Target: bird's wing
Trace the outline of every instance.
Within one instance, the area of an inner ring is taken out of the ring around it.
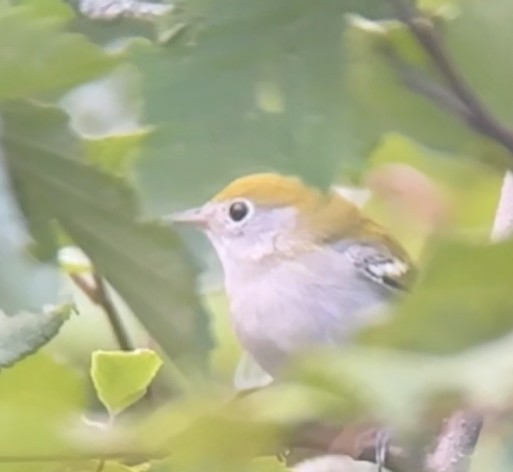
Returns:
[[[412,263],[403,254],[401,250],[397,255],[386,246],[377,242],[367,242],[365,243],[356,243],[349,246],[346,250],[346,254],[357,270],[365,277],[393,291],[406,291],[410,288],[414,281],[416,276],[416,272]]]

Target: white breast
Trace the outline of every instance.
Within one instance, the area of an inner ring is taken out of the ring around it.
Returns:
[[[372,287],[372,282],[359,277],[349,259],[340,251],[308,252],[298,259],[282,261],[269,267],[241,265],[225,268],[225,279],[235,330],[241,343],[264,369],[273,374],[291,354],[308,346],[347,342],[358,328],[371,316],[375,316],[375,307],[385,301],[384,294]]]

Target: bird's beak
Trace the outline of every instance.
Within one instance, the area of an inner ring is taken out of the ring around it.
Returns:
[[[201,207],[186,210],[181,212],[177,212],[162,218],[164,222],[172,224],[182,224],[195,227],[201,229],[207,228],[207,220],[204,215]]]

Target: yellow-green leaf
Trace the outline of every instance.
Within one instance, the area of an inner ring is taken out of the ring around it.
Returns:
[[[149,386],[162,364],[161,360],[155,352],[141,349],[132,352],[114,351],[97,351],[92,354],[91,375],[98,397],[110,413],[114,415],[122,411],[143,397]]]

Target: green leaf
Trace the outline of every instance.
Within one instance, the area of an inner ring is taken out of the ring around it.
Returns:
[[[101,470],[103,471],[101,472],[145,472],[146,470],[145,468],[141,467],[130,467],[124,464],[111,461],[107,461],[103,466]]]
[[[52,256],[59,244],[55,230],[55,221],[91,259],[95,267],[110,283],[127,303],[146,329],[174,361],[195,368],[204,364],[210,341],[206,314],[197,297],[195,289],[195,273],[186,255],[180,240],[169,228],[149,223],[140,223],[135,205],[135,196],[126,183],[79,160],[80,150],[77,140],[70,131],[64,114],[52,108],[26,102],[14,102],[2,107],[4,122],[3,142],[5,147],[8,167],[17,199],[37,241],[45,243],[44,252]]]
[[[42,313],[19,313],[9,316],[0,311],[0,367],[7,367],[19,361],[28,355],[36,351],[54,337],[59,331],[64,322],[69,318],[72,308],[69,306],[61,306],[48,309]]]
[[[413,292],[404,298],[389,322],[367,329],[361,336],[361,340],[364,344],[390,347],[439,354],[447,354],[464,351],[504,337],[513,331],[513,300],[511,296],[511,288],[513,281],[513,265],[505,263],[513,257],[513,241],[503,243],[479,246],[470,244],[446,242],[438,245],[429,256],[428,263],[418,285]]]
[[[44,17],[54,18],[60,21],[70,21],[75,15],[71,6],[59,0],[14,0],[10,2],[11,5],[22,6],[30,10],[31,14],[38,18],[46,18]]]
[[[140,349],[132,352],[114,351],[97,351],[92,354],[91,377],[98,396],[111,415],[116,415],[143,397],[149,385],[162,365],[162,361],[154,351]]]
[[[0,376],[0,420],[3,426],[0,430],[0,457],[20,457],[31,458],[43,455],[69,454],[76,450],[71,444],[73,440],[70,434],[85,406],[85,386],[80,375],[68,366],[57,362],[49,357],[39,353],[22,361],[11,368],[3,370]]]
[[[405,164],[419,170],[438,185],[446,200],[450,217],[448,224],[452,230],[456,230],[461,234],[470,234],[484,241],[488,239],[499,198],[503,177],[503,173],[496,169],[461,155],[439,152],[421,145],[403,136],[394,133],[383,136],[379,144],[370,156],[371,169],[392,164]],[[404,215],[398,215],[389,227],[392,230],[411,224],[417,224],[417,220],[405,221]],[[370,200],[370,205],[380,205],[375,197]]]
[[[48,264],[40,263],[28,254],[25,249],[16,244],[10,239],[0,236],[0,262],[3,268],[0,272],[0,309],[9,314],[13,314],[23,310],[39,311],[44,305],[57,302],[58,296],[58,273],[56,269]],[[4,228],[12,230],[16,223],[0,217],[0,223]],[[6,194],[0,194],[0,200],[5,203],[8,199]],[[11,227],[6,225],[13,223]]]
[[[63,90],[92,79],[110,70],[117,62],[116,58],[107,54],[80,35],[67,33],[62,30],[62,15],[47,16],[33,7],[0,7],[0,100],[4,100],[29,96],[36,96],[43,93]]]
[[[142,82],[147,122],[156,128],[136,166],[143,193],[152,212],[168,211],[171,204],[177,207],[201,202],[231,179],[244,173],[271,169],[300,175],[317,184],[329,183],[339,170],[360,170],[363,162],[357,152],[366,144],[366,128],[353,128],[351,121],[351,99],[344,86],[346,64],[341,36],[344,28],[343,14],[355,10],[383,14],[389,7],[382,2],[355,0],[322,0],[315,2],[307,0],[261,0],[257,2],[230,0],[197,0],[187,4],[187,29],[166,48],[156,49],[148,45],[133,48],[133,56],[143,76]]]
[[[132,133],[128,133],[121,135],[118,134],[96,139],[84,139],[84,153],[87,160],[100,169],[108,173],[122,177],[129,175],[131,172],[133,164],[139,153],[142,142],[149,134],[148,130],[143,129]]]

